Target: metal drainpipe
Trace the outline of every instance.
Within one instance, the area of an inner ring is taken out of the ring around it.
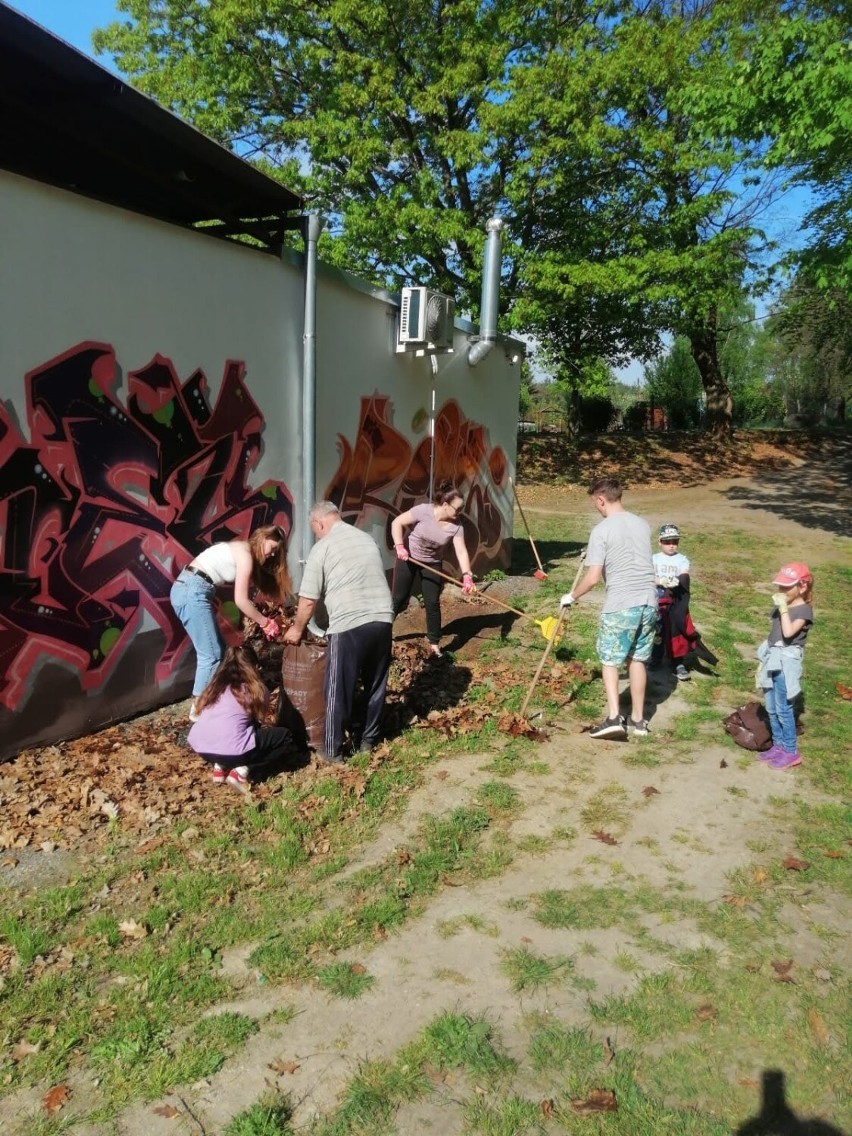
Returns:
[[[499,304],[499,292],[502,264],[502,234],[504,227],[504,221],[500,216],[493,216],[486,223],[487,240],[483,265],[480,324],[480,336],[478,341],[470,346],[468,352],[468,362],[470,366],[475,366],[490,353],[496,342]]]
[[[305,289],[303,347],[302,410],[302,484],[301,553],[300,564],[303,568],[313,542],[313,536],[309,521],[310,510],[315,502],[316,426],[316,307],[317,243],[326,219],[318,214],[310,214],[302,220],[302,231],[305,242]]]

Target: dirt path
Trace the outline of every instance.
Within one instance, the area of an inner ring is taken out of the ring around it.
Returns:
[[[721,902],[729,872],[754,860],[749,842],[758,829],[767,839],[767,856],[788,852],[788,834],[767,822],[774,798],[790,799],[803,788],[794,777],[779,777],[749,758],[731,760],[731,750],[711,743],[698,746],[692,756],[650,769],[624,760],[628,752],[641,753],[642,739],[620,744],[594,742],[565,719],[553,723],[550,738],[535,752],[536,769],[515,773],[511,780],[521,805],[504,826],[504,841],[516,851],[509,871],[468,887],[447,887],[398,935],[343,957],[359,962],[376,981],[356,1002],[343,1002],[313,987],[269,987],[246,962],[251,946],[225,956],[223,972],[238,985],[239,998],[217,1007],[262,1019],[279,1006],[297,1010],[290,1024],[265,1025],[215,1077],[127,1111],[114,1126],[78,1125],[69,1130],[84,1136],[174,1136],[178,1133],[221,1133],[231,1117],[255,1102],[271,1084],[292,1096],[297,1127],[331,1110],[362,1062],[394,1054],[443,1009],[485,1015],[499,1026],[503,1042],[519,1062],[519,1092],[549,1094],[528,1065],[520,1024],[531,1011],[556,1014],[561,1022],[587,1022],[587,991],[593,988],[596,998],[625,991],[636,979],[622,964],[627,952],[641,972],[652,973],[670,963],[620,929],[548,930],[535,920],[531,898],[550,888],[612,885],[615,879],[641,878],[654,888],[675,885],[693,898]],[[730,527],[761,534],[771,521],[773,535],[789,538],[791,550],[805,549],[814,564],[837,552],[837,540],[850,516],[848,449],[841,465],[804,469],[800,463],[761,479],[730,479],[692,488],[635,490],[627,505],[656,523],[674,518],[706,532]],[[414,836],[424,815],[471,802],[481,785],[492,779],[493,752],[454,756],[429,768],[428,781],[410,797],[405,815],[357,853],[347,872],[384,860]],[[539,955],[574,957],[573,980],[531,995],[513,993],[500,965],[505,951],[525,947]],[[404,1109],[395,1122],[398,1133],[461,1132],[460,1106],[450,1077],[426,1101]],[[852,930],[842,913],[815,906],[798,911],[796,955],[801,964],[825,955],[825,942],[810,929],[817,923],[837,929],[839,952]],[[593,521],[583,492],[539,485],[523,492],[527,513],[574,512]],[[646,928],[656,939],[685,948],[719,947],[687,919],[669,924],[645,914]],[[600,843],[585,820],[603,794],[618,805],[616,818],[607,826],[617,844]],[[677,688],[659,705],[654,727],[665,728],[685,707]],[[38,1095],[21,1092],[5,1104],[21,1114],[38,1104]],[[72,1085],[78,1102],[92,1093],[92,1086]],[[295,1070],[277,1075],[269,1065],[277,1059]],[[411,611],[409,631],[415,632],[421,614]]]

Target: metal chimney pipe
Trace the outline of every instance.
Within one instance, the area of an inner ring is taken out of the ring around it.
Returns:
[[[470,346],[468,353],[468,362],[470,366],[475,366],[489,354],[496,342],[499,305],[499,293],[502,265],[502,234],[504,227],[504,220],[498,216],[493,216],[486,222],[487,241],[484,255],[481,299],[480,332],[479,340]]]

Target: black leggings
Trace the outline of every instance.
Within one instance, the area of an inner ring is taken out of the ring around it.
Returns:
[[[281,726],[272,727],[255,727],[256,744],[254,748],[238,755],[203,753],[199,755],[208,763],[218,765],[226,771],[241,766],[247,766],[254,777],[262,776],[266,768],[274,769],[289,752],[292,744],[292,735],[289,729]]]
[[[396,560],[393,581],[393,612],[395,617],[406,608],[413,592],[418,591],[422,594],[426,613],[427,640],[432,644],[439,645],[441,636],[441,620],[440,597],[443,586],[441,579],[428,569],[423,569],[409,561]]]

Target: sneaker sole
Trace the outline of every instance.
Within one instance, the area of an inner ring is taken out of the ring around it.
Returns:
[[[590,736],[594,739],[621,739],[623,740],[627,738],[627,731],[624,727],[614,726],[602,730],[590,731]]]

